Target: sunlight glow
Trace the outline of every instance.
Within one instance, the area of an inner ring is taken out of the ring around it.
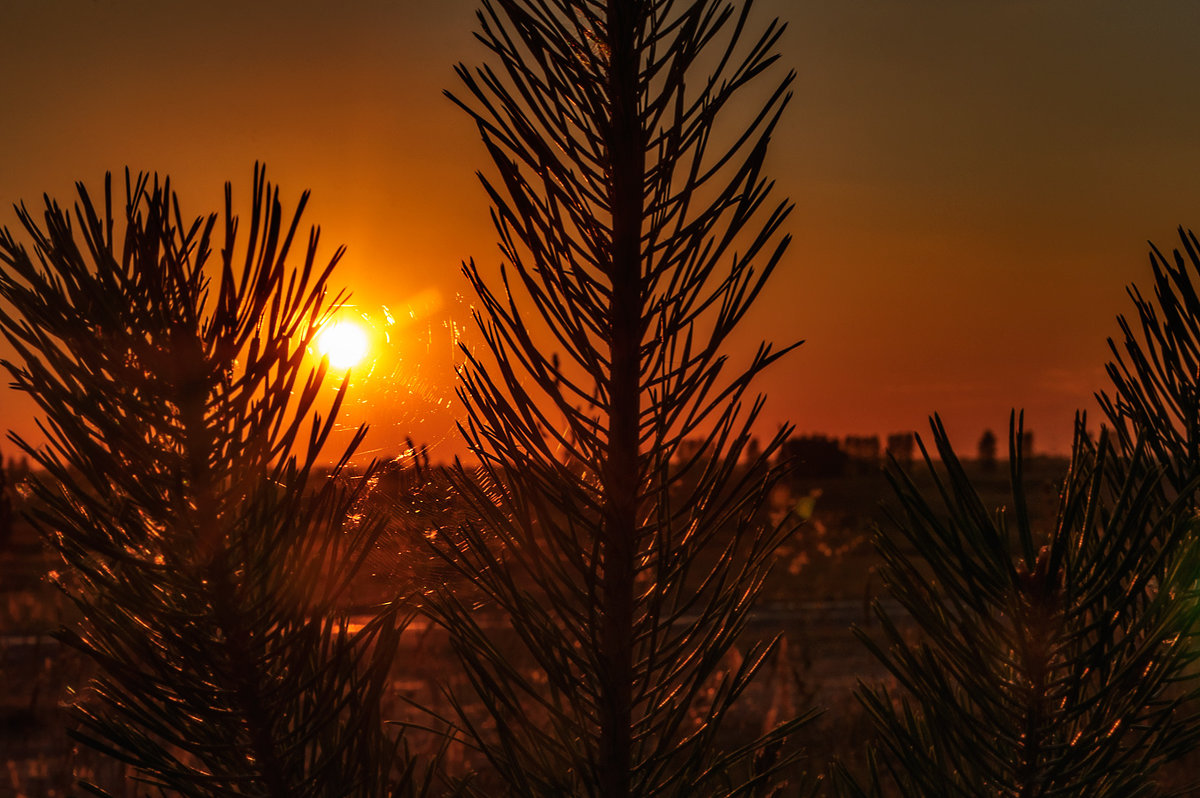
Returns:
[[[369,346],[367,333],[360,324],[350,321],[338,321],[325,326],[319,334],[316,342],[318,353],[329,358],[331,368],[339,370],[349,369],[358,364],[367,354]]]

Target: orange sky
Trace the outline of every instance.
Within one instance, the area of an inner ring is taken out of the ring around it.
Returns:
[[[1066,450],[1073,411],[1104,386],[1105,338],[1116,332],[1115,315],[1131,309],[1123,288],[1132,281],[1148,284],[1147,239],[1173,248],[1177,225],[1200,225],[1200,107],[1194,45],[1200,30],[1200,6],[1189,0],[909,0],[761,0],[758,20],[777,14],[790,25],[782,43],[783,64],[798,71],[795,98],[775,140],[769,167],[780,193],[794,199],[793,246],[738,342],[748,350],[760,339],[808,342],[758,383],[768,395],[766,430],[786,419],[803,431],[846,435],[921,429],[935,409],[963,448],[971,452],[985,426],[1003,431],[1011,407],[1024,407],[1038,450]],[[386,456],[409,435],[447,457],[454,453],[453,342],[469,328],[470,295],[458,263],[469,256],[491,265],[500,261],[475,171],[488,166],[471,124],[440,93],[455,86],[451,65],[483,57],[473,40],[475,0],[271,0],[164,3],[153,0],[7,0],[0,8],[0,201],[39,204],[43,191],[67,201],[77,179],[99,189],[105,171],[129,167],[169,174],[194,215],[218,209],[224,180],[245,196],[256,159],[289,197],[311,188],[309,221],[321,225],[328,252],[341,242],[350,249],[336,280],[352,289],[358,309],[381,321],[389,311],[391,340],[371,374],[358,378],[346,420],[372,423],[367,449]],[[9,394],[0,399],[9,428],[31,431],[30,406]]]

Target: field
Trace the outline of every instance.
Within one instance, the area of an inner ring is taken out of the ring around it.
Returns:
[[[736,661],[753,641],[781,635],[780,648],[752,693],[746,696],[744,716],[733,719],[739,733],[759,730],[812,707],[823,711],[802,735],[811,768],[820,771],[835,755],[856,769],[871,728],[852,694],[858,681],[886,681],[886,675],[850,630],[856,625],[870,635],[873,628],[870,606],[877,599],[887,601],[877,570],[878,559],[871,545],[872,535],[889,533],[890,486],[879,467],[862,467],[843,477],[791,481],[777,488],[770,505],[776,519],[785,517],[789,509],[811,509],[811,515],[779,554],[776,568],[738,650],[729,655]],[[48,633],[69,619],[69,608],[44,577],[56,565],[26,523],[18,523],[0,556],[0,746],[5,766],[0,773],[0,796],[51,796],[67,794],[72,771],[110,783],[121,767],[73,743],[65,734],[70,722],[68,707],[86,687],[90,665],[59,645]],[[419,622],[408,631],[394,679],[396,695],[434,702],[434,681],[446,672],[446,640]],[[1037,457],[1028,464],[1026,476],[1036,525],[1053,524],[1065,460]],[[988,470],[967,464],[986,506],[1000,508],[1009,503],[1007,468]],[[914,480],[928,490],[933,485],[923,467],[913,467]]]

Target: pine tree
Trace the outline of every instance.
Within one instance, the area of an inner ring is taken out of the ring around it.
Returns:
[[[1124,450],[1130,452],[1141,435],[1157,463],[1164,467],[1172,493],[1185,490],[1200,477],[1200,299],[1195,282],[1200,273],[1200,244],[1193,233],[1180,228],[1179,233],[1183,251],[1174,250],[1170,261],[1152,244],[1150,258],[1154,281],[1152,299],[1132,285],[1128,291],[1137,312],[1136,326],[1122,316],[1118,319],[1123,336],[1120,345],[1110,337],[1109,345],[1115,359],[1106,366],[1112,385],[1112,393],[1104,392],[1097,397]]]
[[[457,466],[457,485],[477,520],[442,529],[434,545],[473,584],[476,594],[444,591],[431,599],[431,611],[449,630],[474,691],[459,695],[459,736],[482,750],[512,794],[622,796],[753,794],[768,787],[785,760],[777,746],[792,722],[759,739],[721,740],[718,732],[773,645],[755,646],[739,668],[725,665],[784,533],[762,525],[757,512],[778,472],[767,465],[789,430],[783,429],[748,468],[739,464],[762,400],[744,405],[752,379],[784,352],[763,344],[740,372],[729,375],[723,347],[779,262],[789,239],[779,231],[792,206],[770,199],[772,183],[761,175],[768,142],[789,95],[790,73],[772,87],[757,115],[731,120],[725,106],[773,64],[782,27],[774,21],[757,38],[746,34],[752,2],[732,6],[712,0],[483,0],[480,37],[497,66],[457,69],[469,96],[459,102],[475,121],[494,164],[496,178],[483,177],[506,266],[495,284],[473,260],[464,268],[480,300],[477,318],[490,359],[467,349],[459,394],[469,414],[462,430],[481,467]],[[515,646],[486,617],[499,612]]]
[[[883,640],[860,635],[898,682],[899,694],[864,686],[859,693],[879,732],[879,761],[901,796],[1108,796],[1125,798],[1159,795],[1153,777],[1159,765],[1193,748],[1200,737],[1200,723],[1192,707],[1197,687],[1189,675],[1195,659],[1196,601],[1193,578],[1200,554],[1194,517],[1183,500],[1162,506],[1162,469],[1150,461],[1144,445],[1135,446],[1126,465],[1103,433],[1097,443],[1088,440],[1080,419],[1055,526],[1037,530],[1030,518],[1019,446],[1021,427],[1014,422],[1010,438],[1012,513],[991,513],[980,499],[952,449],[939,420],[934,419],[934,438],[945,476],[941,477],[927,452],[924,459],[940,500],[932,501],[897,467],[889,474],[902,510],[892,518],[892,534],[877,537],[887,589],[915,624],[917,635],[908,634],[882,605],[876,604]],[[881,795],[879,770],[865,787],[842,773],[843,795]]]
[[[78,738],[132,766],[138,779],[173,795],[366,796],[388,793],[396,745],[381,725],[380,702],[400,627],[394,608],[353,632],[339,600],[379,532],[379,523],[355,520],[361,485],[339,479],[363,433],[361,429],[326,480],[315,473],[346,388],[344,381],[324,419],[318,412],[326,364],[312,371],[305,351],[338,301],[327,296],[327,283],[341,250],[320,266],[317,229],[310,231],[299,270],[288,268],[307,194],[290,218],[256,166],[248,231],[241,239],[228,184],[216,270],[217,214],[187,222],[169,183],[126,175],[124,211],[114,214],[111,176],[99,208],[81,183],[73,214],[47,198],[41,225],[23,205],[17,210],[32,252],[5,229],[0,236],[0,327],[18,355],[7,367],[17,387],[37,401],[47,445],[15,441],[41,469],[34,521],[65,561],[59,581],[83,620],[60,637],[95,661],[99,676],[77,696]]]

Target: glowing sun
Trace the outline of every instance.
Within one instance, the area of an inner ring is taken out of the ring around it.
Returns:
[[[363,327],[353,321],[338,321],[325,326],[319,334],[316,343],[317,349],[320,354],[329,358],[331,368],[339,370],[348,369],[358,364],[367,355],[369,347],[368,336]]]

